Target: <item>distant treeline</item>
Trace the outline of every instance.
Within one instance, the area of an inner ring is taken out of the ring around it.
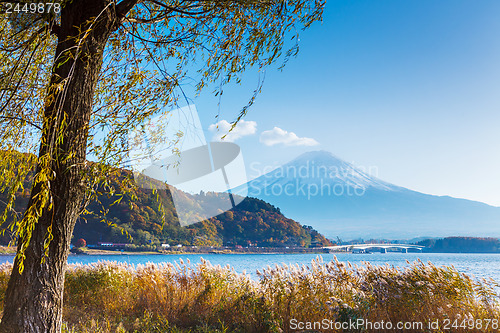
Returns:
[[[482,237],[446,237],[448,238],[436,239],[426,239],[415,244],[425,246],[427,252],[463,253],[500,253],[500,239],[489,237],[480,238]]]

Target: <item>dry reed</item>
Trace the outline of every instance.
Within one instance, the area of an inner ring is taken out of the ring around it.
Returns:
[[[245,274],[239,274],[229,267],[215,266],[204,260],[195,266],[189,263],[131,265],[112,262],[103,262],[87,265],[69,264],[65,280],[64,332],[256,332],[294,332],[298,326],[290,323],[315,324],[329,322],[330,326],[308,331],[334,332],[397,332],[397,329],[378,329],[367,326],[366,322],[422,323],[424,332],[443,332],[448,321],[451,332],[497,332],[500,318],[499,284],[492,280],[475,280],[451,267],[438,267],[418,261],[405,268],[386,266],[376,266],[366,263],[360,267],[335,260],[324,264],[319,256],[308,265],[279,265],[257,272],[259,279],[253,279]],[[0,304],[3,298],[12,265],[0,265]],[[365,320],[365,327],[340,329],[335,324],[355,322]],[[439,328],[430,326],[438,320]],[[484,328],[489,319],[489,328]]]

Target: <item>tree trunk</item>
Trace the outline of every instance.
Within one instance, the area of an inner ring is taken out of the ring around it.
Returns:
[[[11,333],[46,332],[60,332],[61,328],[65,268],[72,234],[85,191],[83,180],[89,124],[95,88],[102,65],[104,47],[110,34],[117,24],[115,6],[113,0],[75,0],[67,2],[61,13],[61,23],[58,33],[58,41],[50,87],[63,84],[64,89],[49,89],[44,114],[44,124],[40,149],[40,157],[48,153],[51,159],[51,169],[54,173],[54,178],[49,182],[53,205],[51,209],[45,208],[36,224],[28,247],[25,252],[24,271],[19,273],[19,259],[16,258],[6,294],[3,316],[0,325],[0,332]],[[53,237],[48,248],[48,254],[43,262],[44,244],[49,226]],[[33,186],[29,205],[33,204],[33,196],[40,192],[40,186]]]

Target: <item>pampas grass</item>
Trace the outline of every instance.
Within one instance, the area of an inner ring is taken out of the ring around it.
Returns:
[[[493,323],[500,321],[500,308],[499,285],[493,280],[475,280],[451,267],[438,267],[417,261],[404,268],[366,264],[358,266],[334,260],[325,264],[319,256],[308,265],[278,265],[258,271],[256,280],[245,274],[238,274],[229,266],[222,267],[203,260],[197,266],[189,263],[131,265],[113,262],[102,262],[86,265],[68,264],[65,283],[64,332],[256,332],[293,332],[289,321],[306,322],[321,322],[324,318],[336,323],[355,321],[361,319],[372,322],[422,322],[427,332],[442,332],[446,321],[471,324],[473,320],[483,323],[482,332],[497,332]],[[12,265],[0,265],[0,302],[2,302]],[[471,332],[470,326],[455,326],[452,332]],[[429,323],[438,320],[441,325],[437,328],[428,328]],[[493,320],[485,330],[486,319]],[[336,332],[334,328],[321,332]],[[367,329],[366,332],[385,332]]]

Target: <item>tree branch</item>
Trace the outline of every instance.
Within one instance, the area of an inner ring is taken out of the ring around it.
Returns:
[[[171,12],[175,12],[189,16],[193,16],[205,14],[211,11],[209,10],[204,10],[196,12],[185,10],[178,8],[172,7],[165,4],[160,1],[152,0],[146,0],[159,6],[163,7]],[[190,8],[194,7],[198,7],[196,6],[189,6]]]
[[[32,122],[25,119],[19,117],[9,116],[4,116],[0,115],[0,119],[19,120],[17,121],[25,122],[30,125],[36,128],[41,131],[42,129],[41,127],[37,125]]]
[[[123,0],[118,4],[116,5],[116,9],[117,17],[121,20],[123,20],[127,14],[140,0]]]

